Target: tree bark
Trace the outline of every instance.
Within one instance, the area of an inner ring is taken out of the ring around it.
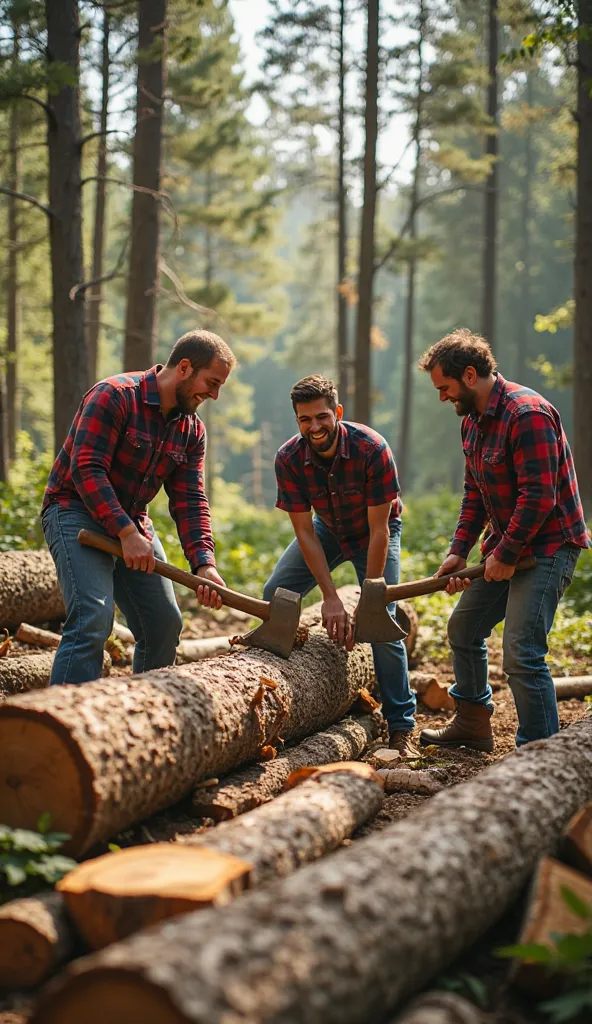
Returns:
[[[356,332],[354,417],[357,422],[369,425],[371,416],[371,352],[370,335],[372,324],[374,263],[375,257],[375,219],[377,190],[376,179],[376,153],[378,133],[378,81],[379,59],[379,0],[367,0],[367,27],[365,107],[364,187],[360,237],[358,278],[358,299]]]
[[[133,184],[156,193],[160,191],[162,152],[162,130],[164,109],[164,98],[167,0],[140,0],[138,9],[139,25],[136,128],[134,139],[133,166]],[[124,352],[124,370],[131,371],[146,368],[154,363],[156,328],[159,246],[160,200],[149,192],[134,191],[132,200],[131,243]]]
[[[27,623],[21,623],[15,633],[15,639],[21,642],[36,646],[51,648],[57,648],[61,640],[61,636],[54,632],[33,626]]]
[[[49,686],[50,675],[55,657],[55,653],[26,654],[22,656],[0,658],[0,700],[7,696],[26,693],[30,691],[44,689]],[[104,651],[103,658],[103,674],[108,677],[111,667],[111,659],[108,653]]]
[[[554,682],[557,700],[582,699],[588,696],[592,695],[592,676],[582,676],[578,677],[554,678]]]
[[[77,0],[45,0],[47,27],[48,63],[60,62],[70,68],[76,79],[76,84],[62,85],[49,92],[47,101],[52,113],[48,122],[49,178],[50,234],[52,289],[54,406],[55,449],[59,452],[79,403],[89,384],[84,318],[84,294],[81,290],[71,299],[70,291],[84,280],[82,244],[80,117],[79,102],[79,57],[80,31]]]
[[[482,334],[493,348],[495,344],[495,309],[497,286],[497,214],[499,187],[499,121],[498,98],[498,73],[497,68],[499,51],[498,0],[489,0],[488,58],[489,80],[487,95],[487,110],[490,123],[485,145],[485,155],[491,158],[493,162],[486,181],[485,192],[483,261]]]
[[[592,77],[592,5],[586,0],[579,0],[579,21],[582,32],[578,46],[578,105],[577,109],[578,143],[575,264],[574,393],[574,448],[580,493],[586,516],[592,515],[592,418],[590,414],[590,396],[592,392],[592,100],[590,84]]]
[[[283,738],[296,740],[324,728],[343,716],[373,672],[370,648],[362,644],[348,654],[321,636],[313,636],[286,661],[263,651],[250,650],[190,666],[158,670],[138,676],[98,681],[81,686],[51,687],[48,691],[18,697],[0,707],[0,822],[31,827],[42,813],[50,809],[55,829],[71,835],[67,852],[82,853],[95,843],[180,800],[201,778],[220,774],[260,756],[260,751],[281,731]]]
[[[108,113],[110,82],[110,55],[109,50],[110,28],[110,15],[108,9],[103,9],[103,26],[101,68],[102,88],[100,117],[97,159],[97,175],[94,218],[93,253],[91,279],[98,282],[103,275],[105,230],[107,158],[107,145]],[[96,283],[89,291],[88,334],[89,379],[92,383],[98,379],[98,355],[101,317],[102,283]]]
[[[40,984],[50,973],[74,953],[75,942],[62,899],[57,893],[52,892],[12,901],[0,907],[0,986],[13,988],[30,987]]]
[[[9,424],[7,406],[7,389],[4,371],[0,366],[0,482],[7,483],[9,479]]]
[[[346,138],[345,115],[345,86],[346,82],[345,47],[346,0],[340,0],[339,9],[338,53],[338,152],[337,205],[337,227],[338,231],[337,250],[337,357],[338,392],[342,403],[347,402],[349,391],[348,322],[348,309],[347,301],[342,289],[346,276],[347,233],[347,192],[345,180],[345,156]]]
[[[82,1018],[82,1008],[92,1007],[91,1023],[127,1024],[134,1012],[153,1010],[160,1024],[213,1024],[239,1019],[252,1024],[365,1024],[392,1011],[487,930],[517,897],[541,855],[549,853],[572,814],[592,797],[592,720],[583,720],[548,740],[530,744],[466,782],[438,794],[413,815],[296,874],[220,910],[190,915],[135,937],[72,966],[67,976],[38,1007],[30,1024],[66,1024]]]
[[[350,718],[304,740],[299,744],[285,751],[273,760],[254,765],[238,773],[233,773],[214,786],[198,787],[193,798],[193,809],[198,815],[220,821],[230,819],[270,801],[281,792],[285,783],[292,772],[302,767],[354,760],[360,757],[370,742],[378,736],[379,722],[375,716],[367,715],[358,719]]]
[[[517,319],[518,332],[516,349],[517,353],[516,381],[524,383],[530,351],[530,342],[533,332],[533,316],[530,280],[531,266],[531,235],[533,182],[536,174],[536,158],[534,144],[534,133],[530,118],[533,105],[533,72],[528,72],[526,82],[526,93],[528,116],[525,132],[524,170],[522,184],[521,227],[522,268],[520,282],[520,314]]]
[[[0,553],[0,628],[16,628],[25,620],[34,624],[65,617],[65,609],[57,578],[54,562],[47,550],[29,550]]]
[[[401,1015],[397,1017],[393,1024],[487,1024],[487,1019],[477,1007],[466,999],[453,993],[435,990],[416,999]]]
[[[16,454],[16,437],[18,429],[18,355],[20,331],[20,301],[18,269],[19,221],[18,206],[19,200],[14,196],[8,196],[8,247],[7,270],[7,328],[6,351],[6,415],[8,442],[8,460],[14,461]],[[21,163],[19,141],[19,105],[16,101],[11,104],[9,114],[9,157],[10,165],[9,188],[15,192],[21,192]],[[12,59],[13,72],[17,70],[20,59],[20,26],[17,14],[13,11],[11,17],[13,38]]]

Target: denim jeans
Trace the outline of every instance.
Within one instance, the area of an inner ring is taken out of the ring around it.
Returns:
[[[400,730],[408,731],[414,729],[415,696],[409,685],[406,650],[402,641],[372,644],[376,678],[380,689],[383,713],[391,733]],[[269,601],[278,586],[305,595],[313,589],[316,582],[305,561],[296,538],[284,552],[264,588],[264,598]],[[328,565],[331,571],[345,561],[336,537],[320,519],[314,516],[314,529],[325,553]],[[387,584],[399,583],[400,567],[400,543],[401,531],[400,522],[390,525],[390,538],[384,574]],[[360,584],[366,576],[367,551],[363,550],[350,559]],[[392,603],[387,607],[391,617],[395,616],[396,604]]]
[[[485,639],[496,625],[505,618],[503,641],[503,667],[515,700],[519,724],[516,741],[518,746],[537,739],[545,738],[559,731],[558,709],[552,677],[545,659],[548,650],[547,639],[559,600],[571,582],[579,554],[579,548],[565,544],[551,556],[538,557],[536,568],[517,572],[509,581],[487,582],[482,578],[476,580],[461,596],[449,620],[448,635],[453,657],[455,683],[450,692],[455,699],[492,707],[492,692],[488,682],[488,654]]]
[[[115,602],[123,613],[136,641],[132,670],[137,673],[174,664],[177,646],[182,626],[182,619],[171,582],[157,575],[127,568],[123,560],[79,543],[76,537],[82,527],[107,535],[105,531],[83,507],[79,509],[65,508],[55,503],[47,508],[42,517],[44,534],[55,565],[66,608],[67,615],[63,628],[63,634],[53,665],[50,684],[80,683],[99,678],[102,673],[103,648],[112,628]],[[155,555],[162,560],[165,556],[161,543],[155,535],[153,544]]]

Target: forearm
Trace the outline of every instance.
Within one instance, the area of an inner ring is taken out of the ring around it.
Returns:
[[[366,576],[369,579],[376,579],[383,576],[388,552],[389,538],[390,537],[388,528],[384,530],[371,531],[367,557]]]
[[[298,544],[306,563],[317,583],[325,600],[335,596],[337,592],[334,584],[323,548],[315,532],[302,532],[297,535]]]

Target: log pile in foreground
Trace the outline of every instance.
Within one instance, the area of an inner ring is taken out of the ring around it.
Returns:
[[[52,893],[14,900],[0,907],[0,986],[13,988],[34,986],[39,984],[58,966],[74,954],[75,942],[62,899],[57,893]]]
[[[233,1020],[253,1024],[364,1024],[393,1010],[494,923],[517,896],[541,854],[551,851],[568,819],[592,797],[592,720],[583,720],[546,741],[532,743],[465,783],[439,794],[412,816],[258,893],[247,895],[228,908],[186,916],[141,934],[73,965],[38,1007],[30,1024],[71,1024],[92,1007],[91,1023],[127,1024],[132,1017],[168,1024],[222,1024]]]
[[[0,821],[11,826],[34,827],[42,813],[50,811],[54,828],[72,836],[66,851],[75,854],[178,801],[201,779],[258,758],[279,736],[296,740],[326,727],[344,716],[359,692],[374,677],[370,647],[360,644],[349,655],[322,636],[313,635],[287,661],[263,651],[250,650],[193,665],[160,670],[132,677],[103,679],[77,687],[56,687],[12,699],[0,706]]]
[[[0,554],[0,628],[16,628],[24,621],[34,624],[38,624],[65,617],[65,610],[53,560],[46,549],[9,552]]]
[[[56,652],[44,652],[37,654],[23,655],[0,659],[0,699],[4,696],[12,696],[16,694],[47,688],[49,684],[50,676]],[[108,676],[111,669],[111,659],[108,653],[104,651],[103,658],[103,675]]]
[[[193,798],[193,808],[198,815],[210,817],[217,821],[227,820],[265,803],[281,792],[287,779],[292,772],[302,767],[320,765],[341,761],[355,760],[360,757],[368,745],[377,737],[382,719],[374,715],[365,715],[359,718],[348,718],[324,731],[311,736],[278,755],[275,759],[249,767],[240,772],[232,773],[213,786],[198,787]]]

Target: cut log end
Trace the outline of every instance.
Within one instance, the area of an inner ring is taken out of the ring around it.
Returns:
[[[87,861],[64,877],[56,887],[64,896],[68,910],[84,938],[92,948],[100,949],[141,929],[178,914],[213,905],[224,905],[248,886],[251,864],[229,854],[209,849],[160,843],[147,846],[135,847]]]
[[[12,718],[8,705],[4,705],[5,714],[0,720],[0,821],[9,822],[12,826],[35,830],[40,817],[48,812],[52,815],[52,829],[77,838],[86,830],[86,820],[92,795],[83,792],[83,773],[80,769],[81,756],[76,757],[77,752],[71,739],[66,739],[52,721],[43,722],[43,715],[33,712],[25,713],[19,708],[18,718]]]
[[[564,859],[574,868],[592,876],[592,803],[588,803],[570,822],[562,840],[561,852]]]
[[[49,973],[53,960],[52,948],[46,937],[28,923],[18,920],[12,919],[0,922],[0,986],[14,988],[34,986],[40,983]]]
[[[129,1024],[134,1021],[143,1024],[187,1024],[187,1017],[178,1010],[162,990],[145,979],[117,969],[104,969],[91,978],[81,977],[75,980],[66,995],[62,993],[47,1000],[34,1016],[35,1024],[79,1024],[83,1021],[87,1024]]]

